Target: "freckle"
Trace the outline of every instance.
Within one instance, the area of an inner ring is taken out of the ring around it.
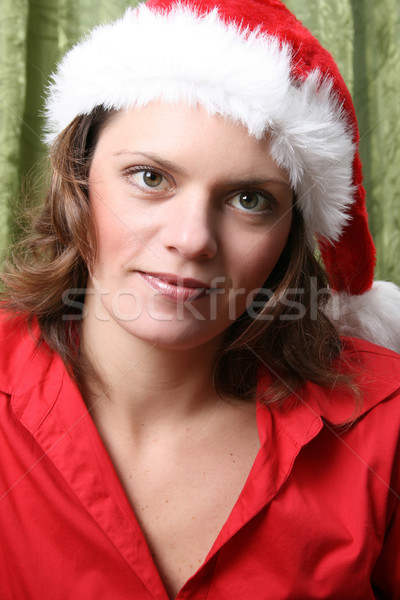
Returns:
[[[231,451],[230,456],[233,456],[233,453]]]
[[[197,518],[194,516],[192,516],[192,520],[195,520]]]
[[[132,474],[131,475],[130,473],[129,478],[132,479]]]
[[[182,571],[181,567],[180,569],[179,567],[178,571]]]

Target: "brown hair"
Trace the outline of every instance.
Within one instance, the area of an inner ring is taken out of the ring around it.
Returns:
[[[80,382],[84,377],[76,341],[76,329],[79,325],[79,310],[75,321],[73,315],[82,304],[89,269],[93,266],[96,254],[96,240],[88,202],[88,177],[93,153],[99,134],[116,112],[97,107],[90,115],[77,117],[57,138],[51,153],[52,175],[44,205],[35,220],[30,234],[16,246],[6,265],[2,278],[5,284],[4,305],[10,310],[38,320],[43,339],[61,356],[71,373]],[[217,359],[214,375],[216,389],[221,393],[241,398],[253,397],[258,369],[262,364],[269,368],[274,381],[268,401],[279,401],[307,380],[328,386],[338,382],[338,376],[334,361],[340,355],[341,345],[337,331],[321,310],[328,297],[326,276],[322,267],[308,246],[302,216],[294,204],[291,232],[285,248],[276,266],[250,309],[258,312],[251,315],[248,310],[229,327],[224,345]],[[65,302],[64,292],[68,292],[69,303]]]
[[[335,363],[341,352],[341,342],[337,330],[322,310],[330,295],[326,274],[321,264],[309,247],[302,216],[294,203],[292,227],[284,250],[276,266],[255,300],[256,306],[260,307],[255,315],[247,311],[229,327],[226,343],[219,356],[215,378],[217,384],[235,396],[249,397],[253,395],[259,367],[267,367],[272,377],[272,384],[265,401],[279,401],[300,388],[301,384],[307,380],[326,386],[342,383],[351,384],[351,379],[339,375]]]

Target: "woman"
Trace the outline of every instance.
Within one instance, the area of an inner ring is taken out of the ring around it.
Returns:
[[[399,513],[399,356],[382,346],[400,347],[392,318],[385,324],[385,301],[399,306],[399,290],[390,284],[371,287],[374,249],[367,227],[357,143],[357,130],[351,99],[331,58],[279,1],[243,2],[196,2],[184,6],[151,0],[108,27],[100,28],[68,54],[51,84],[47,108],[53,163],[51,186],[33,233],[5,270],[7,316],[2,317],[1,429],[2,465],[0,584],[1,598],[239,598],[399,598],[400,590]],[[318,237],[328,276],[314,256],[313,237]],[[352,333],[355,338],[339,338],[338,323]]]

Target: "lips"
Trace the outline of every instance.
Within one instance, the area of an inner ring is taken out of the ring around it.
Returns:
[[[156,291],[161,295],[175,302],[182,303],[195,300],[206,295],[207,291],[211,289],[207,283],[191,278],[183,278],[173,274],[138,272],[139,275]]]

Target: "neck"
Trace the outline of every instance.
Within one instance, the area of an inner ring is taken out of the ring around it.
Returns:
[[[101,320],[92,315],[90,308],[82,324],[81,343],[81,352],[93,367],[101,383],[89,374],[84,381],[84,388],[90,391],[85,401],[96,415],[103,410],[128,424],[130,428],[143,427],[144,423],[184,421],[203,412],[220,401],[212,387],[212,376],[216,353],[221,342],[220,337],[195,348],[180,350],[162,347],[154,343],[137,338],[110,318]]]

